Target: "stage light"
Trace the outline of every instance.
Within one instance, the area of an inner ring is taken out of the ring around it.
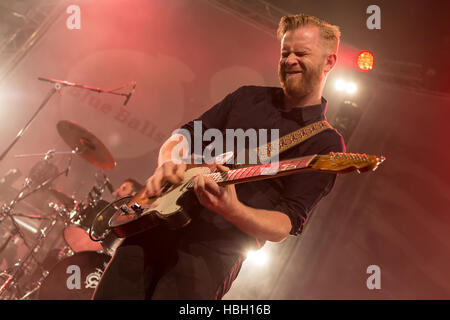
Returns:
[[[348,82],[346,85],[346,92],[350,94],[354,94],[356,92],[357,88],[356,84],[352,82]]]
[[[344,91],[346,86],[346,82],[342,79],[337,79],[335,83],[335,87],[337,91]]]
[[[358,68],[362,71],[369,71],[373,69],[374,63],[374,55],[369,51],[366,50],[359,53],[357,60],[357,64]]]
[[[349,94],[354,94],[357,90],[357,85],[353,82],[346,81],[342,79],[338,79],[337,81],[336,79],[335,86],[336,90],[341,92],[344,91]]]
[[[261,266],[266,264],[268,260],[268,258],[267,254],[260,249],[260,250],[255,251],[251,250],[247,252],[247,260],[252,263]]]

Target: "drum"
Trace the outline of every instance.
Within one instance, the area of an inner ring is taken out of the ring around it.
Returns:
[[[70,225],[64,229],[63,235],[66,242],[75,253],[79,252],[88,251],[98,251],[102,250],[101,244],[90,239],[88,231],[77,225]]]
[[[100,200],[89,204],[85,206],[81,209],[80,218],[80,223],[84,228],[89,229],[90,229],[95,218],[99,211],[100,211],[109,204],[105,200]]]
[[[64,238],[66,242],[71,248],[74,252],[93,251],[98,251],[102,250],[102,245],[98,242],[93,241],[89,236],[89,231],[92,224],[97,214],[101,209],[107,205],[107,201],[100,200],[94,206],[94,203],[90,203],[85,205],[81,208],[75,208],[75,213],[71,213],[71,217],[72,221],[78,220],[77,222],[69,226],[64,229]]]
[[[109,229],[109,222],[112,216],[119,210],[117,206],[111,206],[103,212],[101,216],[98,217],[94,227],[94,237],[104,239],[100,242],[103,248],[104,252],[112,256],[117,248],[121,245],[124,239],[117,237],[113,231]],[[116,203],[116,205],[126,204],[130,200],[126,200],[121,203]]]
[[[118,238],[112,231],[108,229],[108,225],[109,221],[114,214],[118,209],[117,207],[111,206],[104,211],[96,220],[94,225],[93,234],[94,238],[99,239],[97,238],[103,239],[100,243],[105,253],[106,253],[112,256],[116,249],[122,242],[123,239]],[[99,212],[108,205],[108,202],[102,200],[97,203],[97,205],[91,208],[84,216],[87,217],[84,221],[90,221],[89,229],[91,227],[92,223]],[[128,200],[125,201],[128,202]]]
[[[117,247],[121,244],[122,239],[118,238],[115,234],[108,229],[108,223],[113,214],[118,210],[114,207],[109,208],[98,217],[94,225],[93,235],[95,239],[99,238],[104,239],[100,242],[92,241],[89,235],[89,231],[98,213],[109,204],[107,201],[101,200],[95,205],[91,204],[86,206],[79,210],[78,218],[79,220],[78,224],[73,224],[65,228],[64,233],[64,239],[74,252],[91,251],[99,251],[104,250],[105,253],[112,255]]]
[[[102,275],[110,259],[108,255],[90,251],[80,252],[59,262],[50,272],[44,280],[39,290],[38,299],[43,300],[87,300],[91,299]]]

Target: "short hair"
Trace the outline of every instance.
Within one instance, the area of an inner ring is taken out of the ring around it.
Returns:
[[[341,34],[338,26],[332,25],[314,16],[303,14],[290,15],[282,17],[279,24],[277,31],[277,35],[280,40],[287,31],[294,30],[303,26],[309,25],[313,25],[318,27],[320,31],[320,35],[326,46],[329,49],[334,53],[337,53],[338,48]]]
[[[133,178],[126,178],[123,183],[130,182],[132,186],[133,191],[137,192],[141,191],[144,187],[144,185],[143,185]]]

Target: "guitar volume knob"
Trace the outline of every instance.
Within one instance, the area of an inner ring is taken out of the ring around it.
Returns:
[[[128,209],[127,205],[123,204],[125,205],[121,205],[120,208],[120,210],[126,215],[130,214],[129,207]]]
[[[135,212],[139,214],[143,212],[143,208],[137,203],[136,202],[131,205],[131,209],[135,211]]]

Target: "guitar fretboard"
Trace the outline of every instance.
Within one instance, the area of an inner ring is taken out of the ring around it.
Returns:
[[[216,172],[204,175],[211,178],[220,185],[221,184],[233,184],[255,179],[263,177],[281,175],[285,172],[307,168],[316,156],[317,155],[312,155],[303,157],[266,164],[244,167],[223,172]],[[187,186],[188,188],[193,187],[192,179]]]

